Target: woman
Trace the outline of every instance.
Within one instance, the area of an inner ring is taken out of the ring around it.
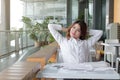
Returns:
[[[85,22],[83,21],[76,21],[68,28],[67,32],[67,36],[66,37],[62,36],[59,32],[59,30],[65,31],[65,30],[61,25],[55,24],[50,24],[49,23],[48,28],[55,39],[58,43],[60,47],[61,52],[60,53],[62,57],[64,63],[79,63],[88,62],[89,60],[89,51],[92,46],[99,40],[102,35],[103,32],[100,30],[90,30],[89,33],[91,37],[87,39],[86,40],[87,32],[87,26]]]

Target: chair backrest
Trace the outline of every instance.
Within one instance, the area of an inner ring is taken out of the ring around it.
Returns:
[[[114,55],[116,51],[115,52],[115,47],[109,46],[105,46],[105,50],[103,51],[108,52],[112,52]],[[117,39],[107,39],[106,38],[105,43],[109,44],[110,43],[119,43],[119,40]]]

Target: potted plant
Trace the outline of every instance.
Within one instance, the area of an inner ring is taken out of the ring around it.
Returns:
[[[30,38],[31,39],[35,41],[35,47],[39,47],[42,41],[42,45],[45,40],[46,36],[48,36],[49,33],[48,32],[47,26],[49,22],[49,19],[47,18],[41,23],[35,22],[33,21],[28,17],[23,16],[22,19],[22,20],[25,24],[25,27],[28,32],[28,34]]]

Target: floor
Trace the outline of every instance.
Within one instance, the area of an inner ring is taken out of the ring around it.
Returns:
[[[0,58],[0,72],[10,66],[16,62],[21,61],[25,61],[28,56],[34,53],[40,49],[38,46],[38,48],[36,47],[30,47],[25,49],[18,51],[20,52],[15,52],[8,56],[6,56],[2,58]]]

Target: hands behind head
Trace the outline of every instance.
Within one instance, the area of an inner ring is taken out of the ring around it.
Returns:
[[[62,30],[63,32],[67,32],[68,30],[68,28],[62,27]]]

